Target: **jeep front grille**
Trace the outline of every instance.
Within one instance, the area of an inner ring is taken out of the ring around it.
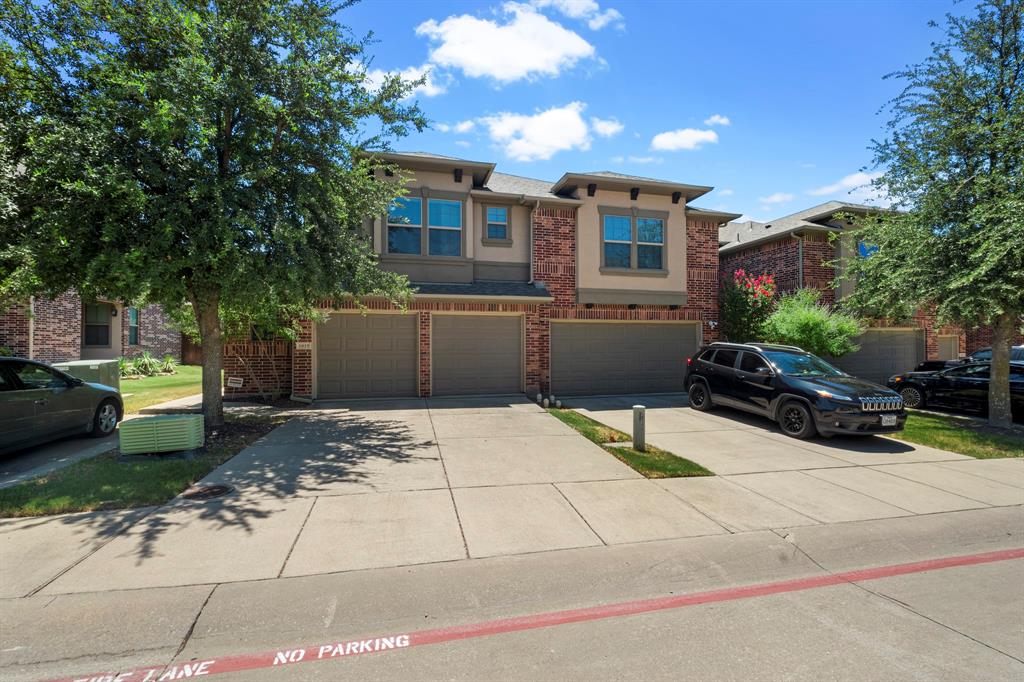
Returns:
[[[861,406],[861,410],[865,412],[878,412],[901,411],[903,408],[903,402],[900,397],[888,396],[860,398]]]

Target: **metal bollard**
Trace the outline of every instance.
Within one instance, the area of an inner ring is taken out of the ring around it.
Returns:
[[[646,408],[642,405],[633,405],[633,434],[632,438],[633,448],[638,451],[642,452],[646,452],[645,431],[645,414]]]

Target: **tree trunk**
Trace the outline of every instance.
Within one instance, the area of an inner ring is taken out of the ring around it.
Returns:
[[[193,301],[193,306],[199,328],[201,341],[203,413],[206,427],[220,426],[223,422],[222,377],[223,351],[219,313],[219,298],[214,295],[202,301]]]
[[[989,415],[989,423],[994,426],[1008,427],[1012,425],[1012,418],[1009,379],[1009,366],[1012,338],[1017,317],[1009,313],[1005,313],[995,320],[993,331],[992,352],[988,397]]]

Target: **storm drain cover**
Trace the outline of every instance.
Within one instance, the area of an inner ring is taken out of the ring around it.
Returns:
[[[222,496],[232,492],[232,487],[225,485],[211,485],[207,486],[191,487],[181,494],[182,498],[193,500],[206,500]]]

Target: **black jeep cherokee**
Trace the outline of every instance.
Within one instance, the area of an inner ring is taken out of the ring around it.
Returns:
[[[716,342],[701,348],[695,357],[687,359],[686,383],[691,408],[704,412],[717,405],[737,408],[776,420],[785,434],[798,438],[808,438],[817,433],[827,436],[838,434],[861,435],[896,432],[903,429],[906,419],[903,402],[899,393],[876,384],[848,375],[812,354],[795,347],[757,343],[741,344]]]

